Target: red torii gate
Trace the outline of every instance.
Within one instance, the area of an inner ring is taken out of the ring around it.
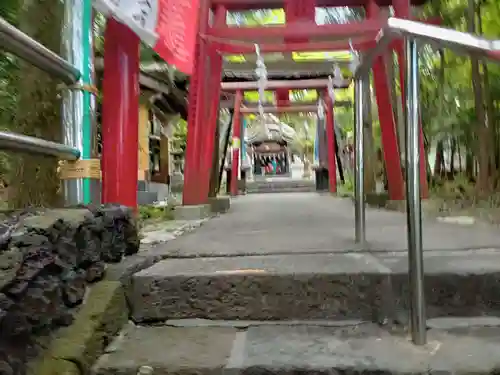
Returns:
[[[266,85],[265,89],[288,94],[288,90],[297,89],[316,89],[318,92],[318,97],[322,97],[326,105],[325,111],[327,135],[327,150],[330,182],[329,186],[330,192],[336,193],[336,158],[334,127],[333,104],[329,94],[327,91],[328,80],[322,79],[309,79],[311,80],[281,81],[268,81]],[[229,82],[220,84],[225,91],[236,90],[235,102],[233,118],[233,145],[238,144],[233,149],[231,168],[231,187],[231,195],[236,196],[238,193],[238,184],[237,184],[240,165],[240,152],[238,143],[241,143],[241,115],[251,113],[255,113],[256,108],[242,108],[241,104],[243,96],[245,90],[256,90],[257,86],[256,82]],[[284,106],[280,105],[278,95],[278,105],[273,108],[266,108],[263,112],[270,113],[299,112],[313,112],[317,111],[317,105],[290,105]],[[340,86],[335,86],[336,89],[349,87],[350,80],[345,80]]]
[[[397,17],[410,18],[410,3],[406,0],[383,1],[369,0],[213,0],[201,2],[199,22],[199,34],[196,51],[196,68],[191,79],[189,103],[188,129],[183,204],[188,205],[202,204],[207,202],[216,122],[220,92],[220,81],[222,73],[222,53],[250,53],[255,50],[250,46],[232,44],[230,40],[260,42],[262,52],[318,50],[345,50],[350,48],[350,44],[344,41],[330,41],[320,40],[325,38],[350,39],[354,49],[362,51],[371,48],[375,43],[376,35],[384,24],[378,13],[381,6],[393,6]],[[381,126],[384,155],[389,185],[389,194],[391,199],[398,200],[404,199],[404,187],[394,115],[389,92],[387,72],[382,60],[378,58],[373,67],[377,100]],[[231,27],[226,24],[226,15],[227,11],[272,8],[284,8],[288,21],[285,25],[260,27]],[[353,22],[345,24],[315,25],[314,16],[315,6],[364,6],[368,17],[363,22]],[[234,113],[234,146],[239,146],[240,113]],[[421,151],[422,190],[424,195],[427,195],[425,154]],[[297,88],[298,81],[289,81],[289,86],[272,87],[278,92],[278,98],[283,99],[283,90]],[[400,68],[405,65],[400,41],[391,46],[398,53]],[[238,159],[233,154],[233,177],[232,181],[236,181]],[[214,22],[209,26],[209,15],[212,8],[214,12]],[[236,101],[242,101],[242,91],[237,91]],[[283,39],[285,44],[275,43],[276,39]],[[402,89],[404,90],[404,82],[401,70]],[[236,104],[234,109],[239,110],[240,104]],[[417,0],[413,3],[421,4],[422,0]],[[335,173],[330,173],[331,178],[335,178]],[[239,83],[232,83],[235,89]],[[329,167],[335,167],[332,161]],[[239,89],[244,90],[243,83]],[[429,23],[437,23],[435,19]]]
[[[188,129],[183,204],[193,205],[206,203],[208,199],[211,164],[214,145],[215,129],[221,90],[222,54],[254,53],[250,41],[261,43],[261,53],[324,50],[347,50],[352,46],[355,50],[365,51],[373,47],[378,33],[384,22],[380,14],[380,7],[392,5],[398,18],[410,18],[410,0],[202,0],[199,7],[199,21],[194,58],[194,70],[190,80]],[[109,18],[105,38],[105,64],[102,132],[103,144],[102,166],[103,178],[103,201],[136,206],[137,202],[137,160],[138,84],[139,62],[139,39],[133,32],[113,19]],[[386,69],[380,57],[373,66],[375,86],[381,126],[384,155],[389,185],[389,197],[395,200],[404,199],[404,189],[393,108],[391,104]],[[227,11],[284,8],[287,18],[286,25],[259,27],[229,27],[226,23]],[[364,21],[345,24],[317,25],[314,20],[315,7],[328,7],[351,6],[364,6],[367,16]],[[404,94],[404,79],[403,74],[404,58],[401,40],[389,45],[397,52],[400,64],[401,88]],[[296,81],[288,87],[275,87],[279,105],[287,104],[285,90],[295,88]],[[421,152],[422,193],[427,196],[425,153]],[[239,138],[239,115],[234,120],[235,138]],[[419,5],[427,0],[413,0],[413,4]],[[231,40],[246,41],[246,45],[241,43],[233,44]],[[211,10],[213,14],[211,25],[209,20]],[[435,19],[427,22],[438,23]]]

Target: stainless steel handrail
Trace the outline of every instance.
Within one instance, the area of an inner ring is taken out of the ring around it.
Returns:
[[[0,48],[12,53],[51,75],[61,79],[64,83],[69,84],[76,83],[80,77],[80,72],[74,67],[66,61],[10,24],[0,16]],[[77,160],[80,156],[80,151],[73,147],[58,143],[14,133],[0,131],[0,150],[11,150],[36,153],[37,154],[52,156],[65,160]]]
[[[368,74],[375,59],[385,51],[394,38],[405,37],[406,63],[405,69],[406,129],[405,155],[406,159],[406,199],[410,296],[410,323],[413,342],[418,345],[426,344],[426,316],[424,286],[424,280],[420,178],[419,81],[417,40],[454,50],[460,53],[474,54],[500,62],[500,40],[489,40],[466,33],[413,21],[394,18],[389,18],[386,25],[380,32],[377,38],[377,45],[363,56],[363,60],[354,73],[355,81],[355,207],[355,240],[363,246],[366,240],[365,206],[363,182],[364,178],[363,159],[364,148],[363,139],[363,115],[364,108],[362,99],[363,79]]]
[[[43,71],[60,79],[67,84],[72,84],[77,82],[80,77],[80,72],[65,60],[13,26],[0,17],[0,48],[12,53],[17,56],[27,61]]]
[[[77,160],[80,156],[80,151],[73,147],[58,143],[44,140],[35,137],[27,136],[9,132],[0,131],[0,150],[9,150],[27,152],[56,157],[62,160]]]
[[[357,78],[365,74],[370,70],[374,60],[386,50],[392,40],[401,36],[416,39],[425,43],[451,49],[461,53],[474,53],[498,61],[499,56],[494,53],[500,53],[500,40],[490,40],[462,32],[442,27],[426,24],[419,22],[395,18],[392,17],[387,20],[387,24],[380,32],[377,38],[377,45],[363,56],[362,63],[358,66],[354,75]]]

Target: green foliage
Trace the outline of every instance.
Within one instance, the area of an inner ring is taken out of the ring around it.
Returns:
[[[18,63],[16,58],[0,49],[0,130],[5,130],[11,128],[15,118],[16,101],[18,97],[17,85],[15,85],[18,76],[19,68]],[[0,16],[13,25],[17,25],[18,11],[18,0],[2,0],[0,3]],[[11,163],[7,154],[0,151],[0,190],[6,184],[5,177],[11,171]],[[0,196],[2,195],[0,191]]]
[[[173,206],[160,207],[148,205],[144,205],[139,207],[139,215],[141,222],[153,220],[173,220],[174,218],[173,210]]]
[[[345,183],[339,187],[339,191],[343,192],[344,193],[349,194],[354,192],[354,177],[348,174],[345,177]]]
[[[475,196],[475,189],[474,184],[469,181],[466,176],[462,175],[458,175],[452,180],[446,180],[438,182],[437,184],[433,186],[432,191],[433,195],[442,199],[450,201],[465,201]]]
[[[61,111],[58,85],[59,81],[42,72],[28,63],[17,59],[5,53],[0,53],[0,60],[0,126],[18,133],[35,136],[48,140],[60,141],[60,121]],[[60,204],[60,181],[57,175],[57,159],[17,153],[7,155],[11,157],[0,156],[0,175],[9,185],[9,204],[14,207],[39,206],[52,206]],[[28,2],[9,0],[0,2],[0,13],[24,32],[52,51],[59,52],[61,45],[60,33],[63,13],[63,4],[56,0],[35,0]]]
[[[423,58],[421,79],[422,93],[422,117],[427,136],[438,139],[450,136],[458,137],[462,143],[470,143],[471,130],[474,128],[475,108],[472,87],[470,59],[466,56],[459,56],[448,50],[444,51],[444,88],[439,83],[439,78],[441,67],[438,51],[426,46],[421,53]],[[433,0],[425,7],[422,17],[439,16],[443,21],[443,25],[459,30],[466,31],[466,20],[467,0],[455,0],[441,1]],[[500,34],[500,25],[497,20],[500,16],[499,3],[492,0],[481,3],[481,22],[484,35],[495,38]],[[494,64],[487,64],[490,77],[489,93],[497,109],[500,98],[500,68]]]
[[[187,138],[187,123],[184,119],[180,118],[179,118],[178,122],[175,127],[174,136],[174,148],[177,150],[181,150],[184,152],[186,148]]]

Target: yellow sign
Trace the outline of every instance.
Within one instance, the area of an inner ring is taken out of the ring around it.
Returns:
[[[65,161],[59,161],[59,169],[60,179],[67,180],[83,178],[101,179],[100,159],[89,159],[87,160]]]

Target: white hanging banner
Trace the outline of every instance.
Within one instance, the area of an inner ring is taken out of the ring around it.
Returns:
[[[198,27],[198,16],[199,0],[93,0],[94,8],[108,17],[112,17],[127,26],[137,34],[142,41],[150,46],[167,62],[186,74],[191,74],[193,70],[194,52]]]

